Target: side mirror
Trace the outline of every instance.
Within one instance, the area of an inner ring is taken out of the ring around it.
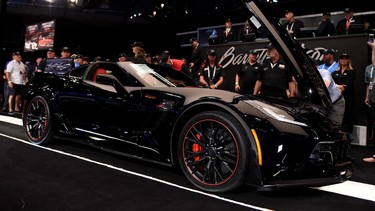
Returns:
[[[127,93],[125,89],[117,78],[112,75],[102,74],[98,74],[96,77],[96,82],[100,84],[104,84],[113,86],[119,95],[120,94],[125,95]]]

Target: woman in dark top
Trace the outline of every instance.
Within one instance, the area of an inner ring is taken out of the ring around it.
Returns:
[[[344,116],[343,123],[343,128],[346,132],[353,133],[354,117],[354,102],[355,104],[354,96],[355,98],[354,88],[355,72],[352,65],[350,58],[348,54],[342,54],[339,58],[339,66],[337,70],[332,73],[332,77],[335,82],[340,89],[343,94],[346,103]]]
[[[217,59],[217,53],[213,50],[209,50],[207,56],[205,63],[201,66],[199,74],[200,78],[199,83],[204,87],[214,89],[220,88],[220,87],[224,80],[224,76],[223,68],[218,64]]]

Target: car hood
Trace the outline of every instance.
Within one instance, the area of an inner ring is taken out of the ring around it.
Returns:
[[[332,104],[328,91],[320,74],[311,58],[307,55],[305,51],[295,38],[289,35],[287,31],[275,17],[268,18],[264,15],[253,1],[247,3],[242,0],[240,0],[243,4],[249,20],[250,24],[269,39],[269,40],[278,51],[289,68],[298,84],[298,89],[305,99],[309,99],[309,102],[331,108]]]

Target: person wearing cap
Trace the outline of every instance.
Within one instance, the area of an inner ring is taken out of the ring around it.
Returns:
[[[336,35],[341,35],[354,34],[358,33],[363,30],[362,29],[363,24],[359,17],[355,17],[354,14],[354,12],[352,8],[348,7],[349,8],[345,8],[344,13],[344,18],[337,22],[336,29]],[[360,27],[353,27],[356,25]]]
[[[234,30],[232,26],[232,22],[231,19],[227,19],[225,23],[225,28],[222,33],[221,36],[221,42],[222,44],[227,43],[238,40],[236,31]]]
[[[80,54],[79,54],[75,56],[74,61],[75,67],[80,67],[78,66],[84,65],[84,56]]]
[[[286,10],[285,13],[285,17],[286,21],[283,25],[284,27],[291,36],[296,37],[300,37],[301,35],[301,28],[304,28],[304,22],[294,17],[294,11],[292,10]]]
[[[169,51],[163,51],[162,54],[159,59],[160,59],[160,64],[163,64],[171,66],[174,69],[178,71],[180,71],[184,73],[190,77],[192,77],[190,72],[189,69],[188,65],[183,62],[183,60],[179,59],[172,59]]]
[[[12,55],[12,61],[8,63],[5,73],[6,73],[6,77],[8,82],[9,90],[9,97],[8,101],[9,105],[9,109],[8,110],[10,115],[14,115],[15,112],[20,112],[20,107],[19,107],[21,100],[21,96],[23,93],[24,86],[26,82],[26,67],[22,61],[22,57],[20,53],[21,52],[14,52]]]
[[[141,42],[137,41],[135,42],[130,46],[132,46],[132,50],[134,54],[134,58],[145,59],[145,55],[146,53],[144,49],[144,44]]]
[[[336,70],[338,69],[338,64],[335,60],[335,50],[331,49],[326,49],[323,53],[323,64],[319,65],[318,69],[325,69],[332,73]]]
[[[63,47],[61,50],[61,57],[59,58],[70,58],[71,54],[71,50],[67,47]]]
[[[204,54],[199,42],[197,38],[193,37],[190,40],[191,46],[192,44],[192,49],[189,66],[190,71],[192,76],[197,80],[199,80],[199,74],[200,68],[204,59]]]
[[[53,48],[49,48],[46,53],[46,58],[53,59],[51,58],[56,58],[56,56],[55,52]]]
[[[121,62],[122,62],[126,61],[127,55],[124,53],[119,53],[118,57],[118,61]]]
[[[340,55],[339,60],[339,65],[338,69],[331,74],[333,79],[337,85],[340,89],[345,99],[346,103],[344,116],[343,123],[343,128],[345,132],[352,133],[354,124],[354,109],[355,99],[354,86],[355,76],[356,78],[355,70],[353,69],[351,60],[349,55],[344,53],[345,54]]]
[[[44,59],[39,60],[41,59],[39,59],[36,66],[37,67],[35,71],[33,71],[33,72],[37,71],[35,72],[44,72],[46,65],[46,59],[52,59],[56,58],[56,56],[55,52],[53,48],[48,48],[46,54],[46,58]]]
[[[253,94],[256,81],[260,65],[257,60],[258,58],[258,52],[255,50],[251,50],[249,53],[247,62],[241,66],[236,75],[235,80],[235,91],[240,93],[243,94]]]
[[[316,36],[331,36],[335,35],[335,27],[331,20],[331,16],[330,12],[324,12],[322,16],[322,20],[319,24],[318,28],[316,32]]]
[[[145,55],[145,59],[147,63],[151,64],[152,62],[152,57],[150,53],[146,53]]]
[[[286,99],[295,97],[295,83],[293,82],[293,78],[291,73],[288,68],[285,64],[276,48],[275,48],[271,42],[267,47],[268,51],[267,52],[269,59],[264,62],[261,66],[258,73],[256,83],[254,89],[254,96],[259,94],[263,96],[278,98]]]
[[[207,88],[216,89],[220,87],[224,80],[224,78],[225,74],[224,74],[222,66],[218,64],[217,53],[212,49],[208,51],[206,59],[201,68],[199,74],[200,79],[199,81],[202,86]]]

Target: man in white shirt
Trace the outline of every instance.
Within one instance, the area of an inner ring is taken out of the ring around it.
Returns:
[[[19,108],[21,96],[23,92],[25,81],[26,83],[26,67],[22,61],[22,57],[20,53],[21,52],[14,52],[12,55],[13,60],[9,62],[7,66],[5,71],[9,87],[9,114],[14,116],[14,112],[20,112],[20,106]]]

